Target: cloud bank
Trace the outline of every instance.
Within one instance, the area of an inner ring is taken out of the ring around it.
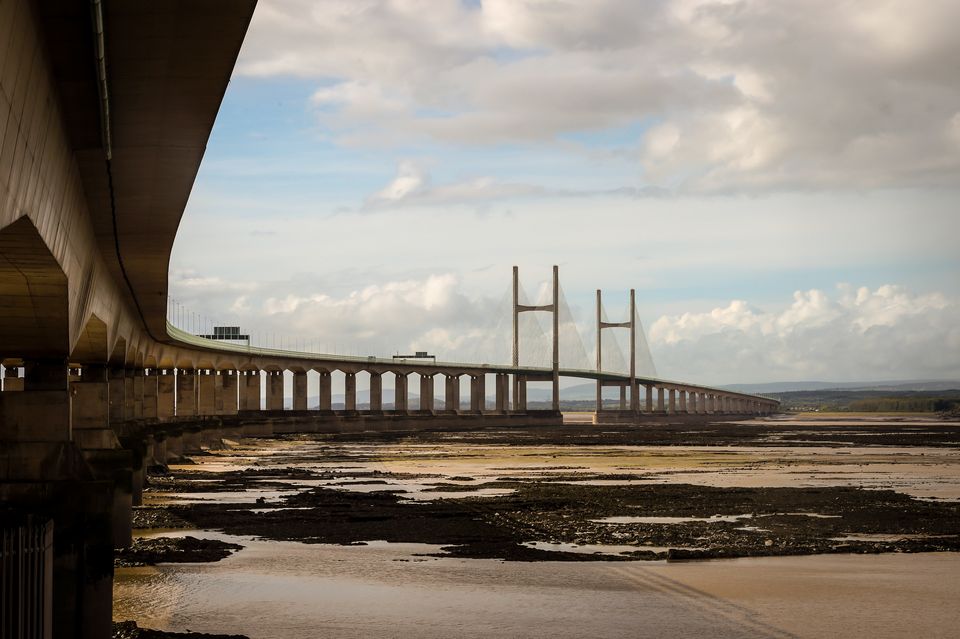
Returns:
[[[419,140],[478,146],[508,143],[557,144],[568,135],[629,127],[622,144],[632,153],[645,185],[695,192],[759,192],[800,189],[955,186],[960,164],[960,81],[950,60],[960,59],[960,40],[953,32],[960,19],[960,4],[951,0],[832,1],[744,0],[486,0],[478,4],[451,0],[328,0],[273,0],[259,5],[237,71],[255,77],[291,75],[316,82],[311,104],[323,128],[341,144],[398,145]]]
[[[764,380],[882,380],[915,378],[960,379],[960,305],[940,293],[917,294],[899,286],[885,285],[873,290],[840,284],[833,296],[821,290],[796,291],[792,304],[779,310],[763,311],[737,300],[706,312],[660,317],[650,328],[650,340],[659,365],[667,377],[671,371],[695,371],[700,378],[720,384]]]
[[[941,293],[916,293],[902,286],[886,285],[873,289],[842,284],[831,292],[814,289],[794,292],[792,301],[778,308],[760,309],[738,299],[704,312],[660,316],[649,325],[648,340],[660,376],[716,384],[759,381],[933,379],[960,379],[960,302]],[[185,305],[201,302],[232,311],[217,321],[259,326],[253,342],[279,346],[281,334],[285,345],[350,354],[388,356],[398,351],[427,350],[448,361],[506,362],[509,351],[509,308],[500,300],[471,297],[464,292],[460,279],[447,272],[362,288],[337,296],[321,293],[298,295],[296,285],[260,284],[241,288],[224,286],[218,280],[183,273],[177,282]],[[589,309],[573,309],[591,362],[594,329]]]

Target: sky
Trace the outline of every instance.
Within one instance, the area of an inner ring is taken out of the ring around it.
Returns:
[[[960,378],[960,41],[952,31],[960,21],[960,3],[953,1],[572,0],[260,0],[208,145],[171,257],[170,294],[183,311],[204,316],[203,324],[238,324],[263,343],[369,356],[424,349],[447,361],[487,360],[508,338],[509,308],[503,309],[514,264],[532,298],[559,264],[561,286],[591,356],[596,288],[601,288],[610,320],[625,319],[628,290],[636,289],[638,311],[660,376],[707,384],[813,380],[856,381]]]

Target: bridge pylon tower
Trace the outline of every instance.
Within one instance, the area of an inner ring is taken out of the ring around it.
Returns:
[[[598,375],[596,391],[596,413],[602,412],[602,394],[603,382],[599,375],[602,371],[602,329],[617,328],[626,328],[630,330],[629,356],[630,411],[635,413],[639,411],[639,399],[637,391],[636,372],[636,322],[635,289],[630,289],[629,302],[629,320],[625,322],[607,322],[602,320],[602,290],[596,289],[596,321],[597,325],[596,340],[596,368]]]
[[[513,336],[512,363],[514,367],[519,367],[519,314],[523,312],[533,312],[540,311],[552,313],[552,372],[549,379],[553,383],[552,396],[552,408],[555,412],[559,410],[559,283],[558,266],[554,264],[552,282],[552,304],[544,305],[523,305],[519,303],[519,275],[518,266],[513,266],[513,315]],[[527,380],[534,379],[526,375],[522,380],[515,374],[513,387],[514,405],[515,410],[524,410],[526,406],[526,398],[525,385]],[[537,379],[533,381],[548,381]]]

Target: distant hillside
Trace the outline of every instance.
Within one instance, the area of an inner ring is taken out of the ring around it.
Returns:
[[[960,390],[928,391],[865,390],[852,389],[797,391],[781,393],[767,393],[770,397],[778,399],[781,403],[782,409],[787,411],[870,412],[951,412],[960,410]]]
[[[746,384],[732,384],[719,387],[730,391],[754,394],[767,394],[795,392],[831,390],[896,391],[939,391],[960,389],[960,381],[952,380],[894,380],[879,382],[833,382],[811,381],[762,383]]]

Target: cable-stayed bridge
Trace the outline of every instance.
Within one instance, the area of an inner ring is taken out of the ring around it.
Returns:
[[[641,421],[647,416],[726,414],[766,414],[777,408],[776,400],[657,377],[631,292],[627,321],[609,322],[597,290],[596,367],[561,367],[565,360],[586,365],[586,350],[560,288],[558,270],[555,266],[552,297],[531,304],[521,288],[515,266],[512,311],[512,329],[498,322],[494,330],[512,336],[511,363],[469,363],[390,357],[336,355],[231,343],[194,335],[168,324],[170,342],[147,349],[142,356],[147,395],[133,400],[142,402],[141,414],[151,418],[169,419],[176,416],[219,415],[258,410],[281,411],[288,406],[285,397],[292,396],[289,406],[293,411],[331,411],[335,394],[343,397],[342,410],[357,411],[357,375],[369,376],[369,404],[359,412],[376,415],[384,411],[384,376],[393,377],[391,413],[516,415],[528,414],[526,386],[533,381],[552,384],[552,412],[560,411],[560,378],[592,380],[597,384],[596,420]],[[613,339],[605,340],[605,329],[624,329],[630,340],[626,356]],[[612,386],[620,391],[620,406],[614,410],[604,410],[603,388]],[[538,312],[553,317],[546,332],[540,322],[523,321]],[[308,378],[315,374],[318,402],[310,406]],[[342,387],[334,389],[334,373],[342,373]],[[418,378],[418,389],[409,389],[409,376]],[[410,403],[411,391],[419,397],[415,406]],[[468,394],[461,391],[462,382],[470,384]],[[437,397],[438,378],[444,380]],[[489,359],[500,359],[495,352]]]

